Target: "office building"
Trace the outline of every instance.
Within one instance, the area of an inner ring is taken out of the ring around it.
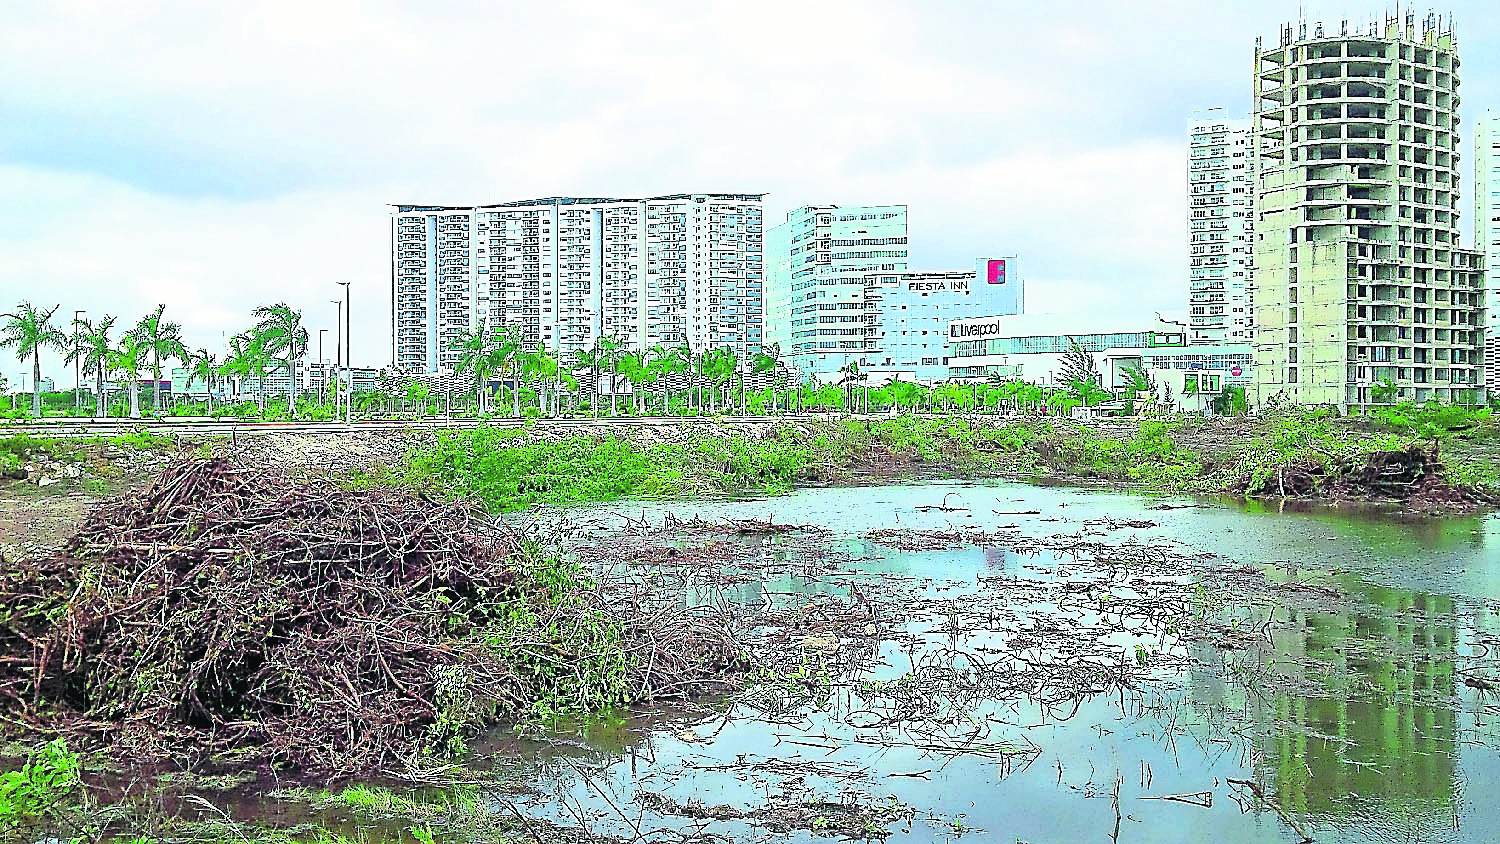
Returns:
[[[1120,331],[1117,318],[1105,315],[1088,318],[1075,315],[1027,314],[957,319],[948,324],[949,343],[947,353],[949,377],[955,380],[986,380],[1016,378],[1043,385],[1060,383],[1056,374],[1073,345],[1092,354],[1101,373],[1101,386],[1112,390],[1129,384],[1123,371],[1125,367],[1206,368],[1210,363],[1227,368],[1235,363],[1248,363],[1248,347],[1229,347],[1228,355],[1218,347],[1190,347],[1189,333],[1182,323],[1158,321],[1143,329]],[[1242,352],[1245,360],[1240,362],[1234,351]]]
[[[1486,275],[1485,303],[1487,315],[1485,323],[1484,380],[1487,391],[1500,390],[1500,117],[1488,116],[1477,123],[1474,167],[1475,171],[1475,201],[1474,218],[1475,246],[1482,253]]]
[[[951,381],[1023,380],[1040,385],[1064,386],[1062,373],[1067,355],[1075,345],[1094,359],[1101,387],[1119,397],[1138,385],[1137,373],[1155,384],[1158,400],[1177,409],[1205,412],[1213,408],[1216,397],[1229,388],[1248,389],[1251,383],[1253,349],[1247,344],[1191,344],[1187,325],[1159,320],[1146,327],[1122,332],[1115,317],[1024,315],[959,320],[950,324],[948,362]]]
[[[1253,313],[1250,293],[1253,276],[1253,215],[1254,183],[1249,120],[1228,120],[1215,108],[1204,119],[1194,120],[1189,129],[1188,181],[1189,191],[1189,311],[1190,341],[1194,343],[1248,343]]]
[[[460,354],[453,348],[463,334],[489,325],[514,329],[528,348],[539,344],[564,356],[593,348],[602,338],[612,338],[635,350],[658,345],[732,349],[741,361],[748,361],[763,341],[762,194],[682,194],[644,199],[552,198],[469,207],[394,205],[391,223],[393,362],[398,371],[409,373],[450,373]]]
[[[895,379],[931,381],[946,379],[947,324],[956,318],[1019,311],[1022,305],[1022,288],[1015,257],[978,259],[976,270],[910,271],[907,208],[901,205],[847,207],[828,205],[802,207],[789,212],[787,220],[767,234],[767,343],[778,343],[786,363],[805,377],[826,381],[838,379],[840,372],[853,363],[876,384]]]
[[[1480,252],[1460,246],[1459,58],[1452,28],[1430,14],[1420,25],[1411,14],[1354,30],[1284,26],[1275,47],[1256,46],[1254,82],[1254,165],[1257,182],[1254,267],[1255,385],[1258,399],[1357,407],[1406,400],[1470,401],[1482,396],[1483,261]]]

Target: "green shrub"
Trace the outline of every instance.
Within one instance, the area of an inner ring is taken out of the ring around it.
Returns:
[[[1404,402],[1393,406],[1379,408],[1372,413],[1371,418],[1377,429],[1406,435],[1426,440],[1440,440],[1456,435],[1473,434],[1492,437],[1498,432],[1491,409],[1429,402],[1419,405],[1412,402]]]
[[[31,753],[22,769],[0,775],[0,833],[16,831],[53,825],[72,808],[81,785],[81,769],[77,756],[69,751],[61,740],[54,740]]]

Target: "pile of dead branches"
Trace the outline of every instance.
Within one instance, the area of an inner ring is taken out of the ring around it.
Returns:
[[[1410,502],[1464,506],[1488,501],[1491,496],[1484,490],[1458,487],[1451,483],[1435,442],[1430,449],[1416,443],[1402,450],[1374,451],[1358,455],[1331,458],[1313,456],[1281,464],[1258,479],[1244,481],[1241,491],[1247,495],[1298,498],[1307,497]]]
[[[59,555],[37,566],[0,562],[0,704],[30,728],[89,735],[132,755],[244,751],[326,773],[372,770],[418,751],[446,746],[490,722],[541,710],[574,709],[693,694],[726,687],[739,662],[733,635],[722,619],[641,595],[601,589],[550,551],[553,545],[533,529],[495,523],[473,508],[393,490],[348,491],[325,481],[301,482],[214,459],[168,469],[148,490],[101,506]]]

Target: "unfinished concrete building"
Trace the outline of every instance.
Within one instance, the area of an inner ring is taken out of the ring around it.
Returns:
[[[1336,30],[1285,25],[1274,48],[1256,44],[1254,83],[1254,144],[1257,193],[1255,231],[1255,384],[1258,400],[1360,407],[1408,400],[1473,401],[1483,398],[1484,281],[1482,252],[1460,246],[1460,183],[1459,58],[1452,24],[1429,15],[1420,23],[1410,14],[1350,30],[1347,21]]]

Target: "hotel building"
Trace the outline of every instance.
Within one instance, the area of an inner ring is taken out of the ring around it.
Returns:
[[[894,378],[929,381],[947,379],[948,323],[965,317],[1017,313],[1022,306],[1022,288],[1015,257],[979,259],[977,270],[910,271],[907,206],[803,206],[788,213],[787,221],[771,230],[767,237],[767,343],[778,343],[783,360],[805,377],[828,381],[853,362],[877,384]]]

